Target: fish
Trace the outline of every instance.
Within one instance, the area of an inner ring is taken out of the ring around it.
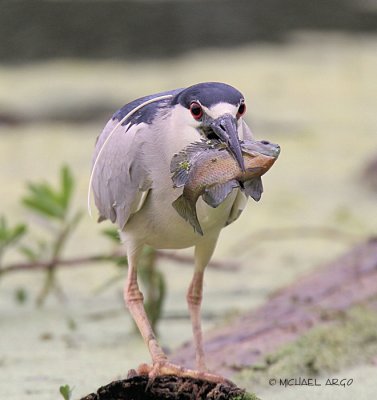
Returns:
[[[175,154],[171,161],[170,168],[171,176],[174,188],[184,187],[183,192],[172,204],[178,214],[190,224],[198,234],[204,235],[198,219],[196,209],[196,203],[201,195],[205,203],[214,208],[218,207],[229,195],[233,190],[238,188],[247,196],[259,201],[263,191],[261,176],[270,169],[280,154],[280,146],[266,141],[256,141],[246,140],[240,142],[246,171],[242,171],[236,160],[228,150],[226,144],[217,140],[207,140],[203,139],[189,145],[180,152]]]

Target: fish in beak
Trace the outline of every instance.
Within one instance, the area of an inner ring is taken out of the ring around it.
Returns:
[[[200,196],[211,207],[216,208],[223,202],[234,189],[240,189],[246,196],[250,196],[256,201],[260,200],[263,190],[261,177],[270,169],[280,154],[280,147],[267,141],[256,142],[247,140],[241,142],[241,149],[243,153],[243,159],[245,166],[245,171],[241,170],[238,162],[230,151],[224,151],[224,145],[216,138],[215,140],[203,139],[199,142],[192,143],[180,152],[174,155],[171,161],[170,169],[174,188],[183,187],[183,193],[172,204],[180,216],[190,223],[196,232],[203,235],[196,209],[196,204]]]
[[[237,130],[237,119],[230,114],[224,114],[210,123],[210,127],[220,140],[227,145],[230,152],[237,162],[242,171],[245,172],[245,168],[244,161],[242,154],[241,146]]]

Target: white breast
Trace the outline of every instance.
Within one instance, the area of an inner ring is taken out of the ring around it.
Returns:
[[[172,206],[172,202],[182,194],[183,188],[173,188],[170,170],[170,163],[173,156],[190,144],[200,139],[200,133],[194,128],[171,120],[170,122],[175,128],[168,131],[175,135],[170,138],[168,134],[160,135],[160,127],[156,124],[149,133],[154,138],[145,142],[146,147],[144,153],[153,183],[145,202],[140,210],[130,218],[125,228],[125,235],[144,239],[146,243],[156,248],[187,248],[195,245],[204,238],[194,231],[193,227],[179,215]],[[210,235],[217,236],[223,227],[237,218],[247,202],[245,196],[236,188],[218,208],[209,207],[200,197],[196,205],[198,218],[205,236]]]

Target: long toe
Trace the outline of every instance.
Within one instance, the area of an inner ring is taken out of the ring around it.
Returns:
[[[169,362],[160,362],[152,365],[142,364],[138,367],[137,372],[140,375],[148,375],[150,380],[150,384],[159,376],[170,375],[174,375],[180,377],[190,377],[196,379],[205,380],[211,382],[218,383],[229,386],[236,386],[233,382],[223,377],[223,376],[207,372],[189,369],[184,368],[178,365],[173,364]]]

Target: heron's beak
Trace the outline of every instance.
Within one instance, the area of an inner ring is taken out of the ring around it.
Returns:
[[[236,118],[229,114],[225,114],[220,117],[212,121],[210,125],[212,129],[222,142],[228,145],[229,150],[239,165],[242,171],[245,171],[245,167],[243,158],[239,139],[237,129],[237,122]]]

